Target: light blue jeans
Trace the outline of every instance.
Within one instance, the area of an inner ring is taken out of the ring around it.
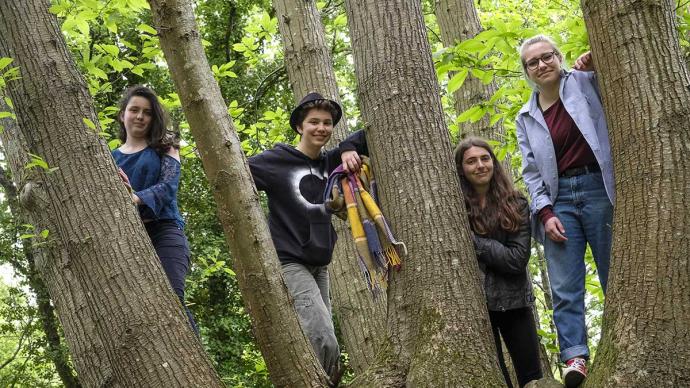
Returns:
[[[585,320],[585,281],[586,269],[584,260],[586,244],[590,246],[597,268],[599,279],[604,292],[606,293],[612,236],[613,207],[607,195],[600,172],[570,177],[559,178],[557,199],[553,207],[554,212],[564,226],[567,242],[555,242],[545,237],[544,248],[553,297],[554,310],[553,314],[559,341],[561,362],[577,356],[589,358]]]
[[[294,306],[305,334],[309,339],[316,355],[328,376],[332,378],[338,367],[340,352],[332,320],[329,290],[329,278],[327,266],[312,266],[295,263],[283,263],[282,268],[284,279],[289,292],[294,300]]]

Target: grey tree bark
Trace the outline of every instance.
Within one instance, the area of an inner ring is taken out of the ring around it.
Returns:
[[[282,278],[281,270],[254,184],[239,141],[218,86],[211,71],[203,49],[193,12],[193,2],[189,0],[150,0],[154,23],[159,33],[160,41],[185,113],[200,153],[206,175],[212,188],[227,241],[233,253],[235,269],[245,305],[252,319],[254,335],[268,367],[273,384],[282,387],[316,387],[328,385],[328,380],[300,326]]]
[[[26,276],[30,289],[35,296],[37,308],[43,331],[48,347],[48,356],[55,368],[64,386],[68,388],[80,388],[81,385],[69,361],[69,354],[62,344],[62,339],[59,333],[57,318],[49,295],[47,286],[39,274],[35,264],[37,256],[41,256],[40,246],[34,246],[32,239],[22,240],[22,249],[26,263],[14,267],[15,271],[19,270]],[[0,183],[12,214],[17,223],[33,225],[33,221],[24,215],[19,202],[19,194],[13,181],[11,172],[0,167]],[[3,128],[3,133],[0,133],[0,142],[6,142],[6,139],[14,133],[18,133],[16,122],[10,118],[0,119],[0,124]],[[0,91],[0,110],[11,110],[2,99],[2,94]],[[94,358],[98,361],[104,359],[103,355],[94,352]],[[15,175],[21,175],[23,168],[14,167]],[[109,367],[103,368],[106,372],[110,373]],[[1,152],[7,156],[7,152],[3,148]],[[97,374],[104,371],[93,371]]]
[[[690,307],[688,252],[690,248],[690,165],[687,155],[690,150],[690,78],[681,53],[675,23],[675,0],[612,0],[604,1],[582,0],[581,4],[590,40],[609,128],[616,181],[617,200],[614,218],[612,259],[603,321],[602,336],[591,373],[585,385],[589,387],[611,387],[690,386]]]
[[[36,245],[31,251],[34,257],[36,271],[45,284],[55,306],[60,323],[81,384],[88,387],[98,387],[102,386],[115,387],[120,386],[112,371],[109,360],[102,343],[96,332],[96,326],[92,315],[80,313],[87,310],[86,293],[69,265],[70,260],[68,251],[58,243]],[[13,185],[18,189],[17,195],[16,214],[25,222],[32,225],[39,231],[46,229],[50,231],[49,235],[53,241],[62,241],[52,219],[42,215],[43,208],[36,206],[24,208],[19,201],[20,189],[24,188],[25,192],[35,198],[45,198],[46,194],[41,181],[33,172],[23,167],[30,163],[29,149],[23,135],[15,121],[9,118],[0,119],[0,124],[4,129],[0,134],[0,140],[3,144],[3,150],[12,177]],[[2,110],[11,110],[6,107]],[[38,243],[46,243],[39,240]]]
[[[384,336],[386,297],[381,297],[374,300],[368,290],[356,261],[357,255],[347,224],[334,217],[333,222],[340,237],[334,251],[333,260],[329,267],[334,310],[338,318],[346,349],[350,358],[350,363],[356,373],[360,373],[373,362],[378,343]],[[273,4],[279,21],[279,27],[282,38],[287,72],[296,102],[303,96],[312,91],[317,91],[326,97],[341,103],[329,48],[326,42],[324,28],[314,0],[274,0]],[[341,121],[335,128],[333,137],[329,145],[334,146],[348,135],[347,118],[344,113]]]
[[[387,338],[375,364],[353,382],[353,386],[502,386],[503,380],[497,362],[482,290],[457,176],[451,155],[451,146],[440,103],[438,84],[433,67],[420,4],[416,2],[346,0],[346,4],[362,115],[381,189],[383,206],[399,239],[407,244],[408,252],[400,271],[391,273],[388,295]]]
[[[453,46],[464,40],[474,37],[482,31],[482,27],[473,0],[434,0],[435,14],[440,29],[442,41],[445,47]],[[484,85],[480,80],[469,74],[460,88],[453,93],[456,112],[460,114],[478,103],[489,101],[497,88],[494,82]],[[462,124],[462,135],[473,135],[500,141],[505,133],[500,122],[492,126],[488,117],[484,116],[481,120],[474,123],[468,122]]]
[[[106,145],[84,122],[84,118],[98,123],[85,83],[69,54],[55,16],[48,12],[49,0],[29,0],[21,2],[0,2],[0,56],[12,57],[21,70],[21,79],[8,83],[8,93],[14,103],[19,127],[27,148],[17,152],[37,155],[52,169],[32,168],[29,179],[22,175],[18,185],[22,206],[28,211],[38,230],[49,228],[48,245],[54,245],[61,256],[49,258],[55,262],[37,264],[53,293],[70,348],[85,350],[73,353],[83,384],[91,383],[84,376],[104,377],[82,367],[94,367],[89,351],[93,350],[95,359],[105,354],[112,373],[111,379],[94,383],[109,386],[113,380],[120,386],[222,386],[190,327],[177,298],[171,290],[129,195],[120,181]],[[12,164],[23,168],[18,157]],[[80,320],[94,327],[80,326]],[[88,349],[95,344],[104,348]]]

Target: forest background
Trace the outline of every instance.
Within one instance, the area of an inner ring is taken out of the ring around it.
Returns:
[[[192,251],[193,268],[187,280],[187,301],[201,329],[202,342],[222,380],[229,386],[271,387],[265,363],[252,337],[249,319],[244,309],[223,232],[217,218],[214,201],[157,38],[146,0],[53,0],[51,11],[59,17],[64,36],[94,99],[103,136],[111,148],[119,146],[115,116],[122,91],[131,84],[147,84],[155,89],[171,114],[174,128],[182,133],[182,180],[178,197]],[[425,21],[442,94],[441,98],[451,135],[455,141],[481,120],[503,124],[504,137],[495,144],[500,158],[510,161],[515,178],[519,176],[520,155],[516,146],[514,117],[531,92],[523,78],[517,48],[523,39],[542,32],[557,40],[568,64],[589,48],[579,0],[481,1],[475,4],[484,32],[449,48],[443,45],[432,1],[424,1]],[[208,58],[248,157],[279,142],[295,143],[296,138],[287,121],[295,99],[289,86],[277,18],[269,0],[198,0],[194,9]],[[58,322],[52,312],[42,308],[26,274],[30,272],[24,248],[30,240],[38,244],[49,233],[18,220],[10,210],[7,193],[0,202],[0,386],[45,387],[65,385],[53,362],[57,358],[70,362],[64,339],[56,349],[42,322],[46,319]],[[345,10],[341,1],[317,1],[350,129],[361,128],[356,97],[356,84]],[[539,335],[554,373],[558,377],[556,337],[551,319],[550,302],[541,247],[535,246],[530,264],[537,297],[536,307],[540,321]],[[596,352],[604,298],[588,252],[587,319],[591,349]],[[497,86],[493,95],[457,114],[452,93],[472,79]],[[690,59],[690,44],[687,40],[690,20],[688,1],[677,1],[677,24],[685,57]],[[10,58],[0,58],[0,88],[18,74]],[[11,109],[0,109],[0,118],[12,117]],[[37,155],[32,162],[40,167],[42,161]],[[347,364],[347,348],[342,359]],[[3,173],[8,169],[2,160]]]

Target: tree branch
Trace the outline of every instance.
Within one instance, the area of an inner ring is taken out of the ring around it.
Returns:
[[[3,362],[0,366],[0,370],[1,370],[14,361],[19,353],[23,345],[23,343],[28,334],[30,330],[32,321],[34,320],[32,316],[29,321],[25,326],[16,349],[11,357]]]

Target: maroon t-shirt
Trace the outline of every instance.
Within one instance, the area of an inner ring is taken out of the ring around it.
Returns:
[[[557,166],[559,175],[568,169],[587,166],[598,163],[589,145],[586,140],[559,98],[554,104],[547,109],[543,111],[543,116],[550,132],[557,161]],[[544,223],[553,216],[552,207],[548,206],[540,210],[539,215],[540,219]]]
[[[565,108],[561,100],[559,100],[543,112],[543,116],[550,132],[556,156],[559,175],[568,169],[587,166],[598,163],[589,145]]]

